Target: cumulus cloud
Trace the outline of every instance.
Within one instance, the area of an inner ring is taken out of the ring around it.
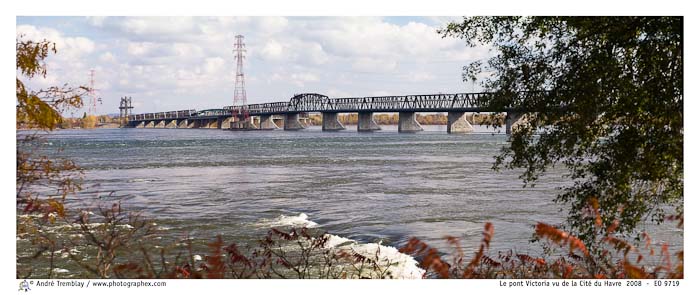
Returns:
[[[386,73],[391,72],[395,69],[397,65],[397,61],[393,59],[372,58],[364,57],[358,57],[352,64],[352,69],[362,72],[369,72],[371,73],[382,72]]]
[[[138,112],[163,111],[163,107],[184,108],[212,108],[230,104],[236,65],[233,50],[236,35],[244,34],[247,52],[244,67],[248,97],[250,103],[284,100],[301,91],[318,92],[333,96],[416,93],[465,91],[460,75],[461,67],[469,61],[489,56],[488,48],[467,48],[462,40],[441,37],[435,30],[446,21],[460,18],[444,17],[417,18],[399,25],[381,17],[92,17],[43,20],[35,23],[29,18],[19,17],[16,31],[31,39],[47,39],[57,43],[58,54],[48,59],[49,77],[32,82],[41,85],[69,83],[86,84],[90,69],[96,69],[105,105],[99,109],[105,113],[114,113],[120,96],[129,95],[139,102]],[[60,23],[69,23],[73,30],[62,32]]]
[[[110,52],[105,52],[101,54],[100,55],[99,59],[101,62],[108,63],[112,63],[116,62],[116,59],[114,55]]]
[[[50,28],[40,28],[30,25],[17,25],[17,34],[23,36],[24,39],[37,41],[46,40],[53,42],[56,46],[56,50],[63,53],[56,58],[69,59],[79,58],[94,51],[95,47],[95,43],[90,39],[83,37],[67,37],[57,30]]]
[[[204,67],[207,74],[217,74],[221,73],[224,69],[227,61],[220,57],[214,57],[212,58],[206,58],[205,61]]]
[[[432,74],[427,72],[411,72],[408,77],[410,81],[415,82],[421,82],[434,80],[436,79],[435,75]]]
[[[260,55],[263,59],[276,61],[277,60],[282,60],[284,57],[284,49],[283,45],[275,40],[269,40],[264,46],[261,51]]]

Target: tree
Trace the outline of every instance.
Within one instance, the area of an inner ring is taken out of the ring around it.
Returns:
[[[555,165],[564,165],[573,184],[565,188],[554,201],[569,204],[568,225],[574,233],[589,241],[607,227],[593,226],[598,221],[608,226],[619,221],[621,233],[632,234],[640,223],[650,219],[661,223],[673,207],[681,215],[683,211],[683,17],[472,17],[448,25],[438,32],[444,36],[462,37],[468,46],[491,45],[496,54],[486,62],[476,61],[464,67],[464,81],[480,81],[485,90],[494,92],[496,98],[485,104],[495,109],[511,106],[519,106],[529,111],[522,125],[511,135],[510,142],[497,156],[494,169],[524,168],[521,178],[526,185],[534,185],[539,176]],[[601,219],[592,218],[591,210],[599,211]],[[592,207],[590,199],[598,200],[598,205]]]
[[[81,128],[86,129],[91,129],[96,127],[97,123],[98,120],[96,116],[92,115],[86,115],[81,121]]]
[[[16,82],[16,125],[18,130],[22,128],[31,129],[17,133],[17,150],[16,201],[18,212],[31,213],[40,213],[39,219],[30,214],[25,220],[18,217],[17,230],[18,237],[29,237],[36,250],[35,254],[28,256],[18,255],[17,262],[19,263],[39,257],[44,252],[52,253],[61,246],[41,228],[46,224],[66,215],[63,202],[66,195],[80,189],[81,170],[70,160],[43,155],[38,148],[44,140],[40,132],[50,131],[60,126],[62,122],[61,111],[82,106],[82,96],[89,90],[84,87],[73,88],[65,85],[52,87],[35,91],[27,88],[21,80],[20,75],[28,79],[38,76],[46,76],[45,58],[52,52],[56,52],[55,45],[48,41],[35,42],[22,40],[20,35],[16,41],[16,64],[18,75]],[[31,273],[32,269],[23,270],[17,267],[18,279],[22,270]]]

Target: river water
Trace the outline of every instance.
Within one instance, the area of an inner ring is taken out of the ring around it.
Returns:
[[[382,131],[359,134],[352,125],[346,131],[322,132],[318,126],[300,131],[255,131],[243,132],[197,129],[121,129],[59,130],[48,135],[48,149],[62,149],[61,155],[76,161],[85,171],[85,189],[69,201],[75,205],[89,207],[98,201],[121,201],[123,206],[154,219],[173,236],[186,236],[209,241],[219,233],[228,241],[251,244],[275,224],[313,225],[336,236],[355,240],[361,243],[377,243],[398,248],[411,237],[417,237],[430,244],[450,252],[443,238],[447,235],[460,237],[467,253],[478,248],[485,222],[492,222],[495,228],[491,252],[512,249],[525,253],[538,254],[541,246],[530,242],[536,222],[563,223],[566,214],[553,201],[558,187],[570,184],[560,168],[544,175],[534,187],[524,187],[517,171],[493,171],[494,157],[507,142],[506,135],[478,125],[475,132],[470,134],[447,134],[444,126],[424,126],[425,131],[413,134],[398,133],[395,126],[384,126]],[[682,240],[676,239],[675,249],[682,248]]]

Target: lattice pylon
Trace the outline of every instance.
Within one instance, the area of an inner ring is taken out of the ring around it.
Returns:
[[[246,50],[243,41],[244,36],[237,34],[233,52],[235,53],[236,64],[237,62],[236,69],[235,84],[233,104],[232,113],[233,117],[237,117],[243,121],[247,121],[250,116],[246,107],[247,101],[245,86],[245,81],[243,69],[243,62]]]
[[[93,115],[97,114],[96,113],[96,96],[95,89],[94,85],[95,83],[94,79],[95,71],[96,70],[92,69],[90,71],[90,85],[89,92],[90,100],[88,108],[88,114]]]

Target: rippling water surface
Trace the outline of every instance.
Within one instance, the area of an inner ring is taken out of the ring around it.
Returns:
[[[469,249],[478,247],[484,223],[491,222],[495,225],[494,249],[515,249],[525,252],[538,252],[539,245],[526,242],[532,237],[534,223],[540,221],[555,224],[563,222],[565,215],[552,201],[557,193],[557,187],[568,184],[563,170],[555,170],[541,178],[537,186],[524,188],[518,171],[495,172],[491,167],[500,148],[507,143],[506,136],[478,125],[476,133],[461,135],[447,134],[444,126],[424,126],[426,131],[414,134],[399,134],[394,126],[384,126],[384,130],[372,133],[357,133],[354,126],[347,126],[349,130],[338,132],[322,132],[317,126],[301,131],[259,131],[241,132],[195,129],[120,129],[64,130],[49,134],[50,149],[61,148],[64,156],[75,160],[85,169],[86,189],[72,201],[89,206],[96,198],[120,200],[124,206],[139,210],[168,228],[172,234],[207,239],[221,233],[226,240],[253,241],[269,229],[268,221],[283,216],[305,214],[322,229],[336,235],[368,243],[381,242],[385,245],[400,246],[413,235],[439,247],[445,247],[443,237],[447,235],[462,237],[464,245]]]

